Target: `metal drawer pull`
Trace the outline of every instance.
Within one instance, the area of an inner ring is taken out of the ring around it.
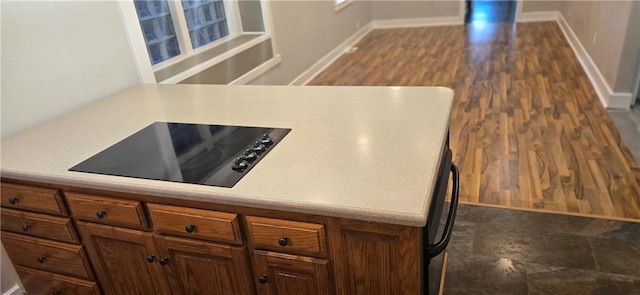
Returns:
[[[195,231],[196,227],[194,224],[187,224],[189,225],[185,226],[185,231],[188,233],[193,233]]]
[[[266,274],[263,273],[258,279],[258,282],[261,284],[265,284],[267,282],[267,278]]]
[[[23,224],[21,227],[21,228],[23,232],[27,232],[30,231],[31,226],[28,224]]]
[[[17,204],[19,200],[17,196],[16,196],[9,198],[9,202],[11,205],[15,205]]]
[[[101,210],[97,212],[96,215],[97,217],[101,219],[105,218],[107,213],[105,212],[107,211]]]
[[[40,263],[44,263],[46,260],[46,256],[41,256],[37,258],[37,261]]]
[[[168,262],[169,258],[166,256],[165,256],[163,257],[159,260],[160,265],[161,264],[162,265],[166,265]]]
[[[146,261],[149,263],[153,263],[155,259],[155,255],[151,254],[146,257]]]
[[[288,236],[284,236],[282,237],[278,240],[278,244],[281,246],[287,246],[287,245],[289,241],[287,237]]]

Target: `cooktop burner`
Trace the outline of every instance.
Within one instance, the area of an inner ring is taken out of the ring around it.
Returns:
[[[139,178],[226,187],[232,187],[260,161],[291,129],[233,126],[156,122],[86,160],[68,170],[73,171]]]

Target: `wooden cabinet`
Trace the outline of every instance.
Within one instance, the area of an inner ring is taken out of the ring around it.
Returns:
[[[238,215],[231,213],[181,207],[156,204],[148,204],[150,214],[157,232],[190,238],[224,242],[239,245],[243,244],[238,220]]]
[[[166,233],[182,236],[191,234],[195,238],[224,240],[242,242],[236,214],[153,204],[149,204],[155,233],[78,221],[78,227],[105,294],[255,294],[248,255],[245,247],[162,235]],[[193,232],[185,232],[184,224],[193,226]]]
[[[333,285],[333,281],[331,280],[328,260],[280,253],[262,251],[256,250],[254,256],[256,268],[254,272],[257,276],[258,285],[257,287],[259,294],[270,295],[315,295],[334,294]]]
[[[94,265],[98,279],[105,294],[170,294],[167,283],[162,273],[162,266],[158,263],[161,258],[155,248],[152,234],[140,231],[83,222],[78,222],[78,228],[85,244],[90,258]]]
[[[30,294],[101,294],[94,279],[94,274],[83,246],[79,244],[78,236],[65,204],[63,194],[60,190],[26,185],[11,184],[3,182],[1,194],[2,216],[2,242],[21,279],[26,290]]]
[[[156,197],[104,192],[69,188],[73,192],[50,189],[53,185],[33,186],[2,183],[2,240],[29,294],[144,294],[246,294],[277,295],[336,294],[340,295],[363,294],[422,294],[422,228],[304,214]]]
[[[250,266],[245,247],[240,247],[172,237],[156,236],[156,244],[162,257],[167,257],[168,261],[164,270],[172,290],[172,294],[210,294],[214,295],[237,294],[255,294],[255,288],[251,275]]]
[[[246,216],[247,231],[253,248],[254,268],[254,276],[256,280],[258,293],[263,295],[296,294],[304,295],[323,294],[334,294],[334,283],[331,276],[330,263],[326,258],[328,253],[325,230],[325,226],[322,224],[252,216]]]
[[[88,221],[103,224],[114,225],[127,228],[142,229],[147,229],[148,227],[143,207],[142,202],[138,201],[127,200],[74,193],[67,193],[66,196],[73,216],[78,220]]]
[[[17,210],[2,208],[0,217],[2,230],[19,233],[32,236],[51,239],[66,242],[75,243],[79,242],[78,238],[70,218],[66,217],[60,217],[28,212]]]
[[[251,216],[246,217],[249,235],[251,238],[255,247],[260,248],[269,249],[280,252],[291,253],[299,253],[311,255],[326,254],[326,248],[325,227],[321,224],[298,222],[287,220],[267,218]]]
[[[27,288],[29,293],[34,295],[69,294],[84,295],[101,294],[95,281],[84,280],[58,274],[21,266],[16,266],[16,271]]]
[[[40,212],[58,215],[66,215],[67,211],[59,191],[54,189],[41,188],[37,187],[12,184],[2,183],[0,192],[1,196],[1,205],[5,207]]]

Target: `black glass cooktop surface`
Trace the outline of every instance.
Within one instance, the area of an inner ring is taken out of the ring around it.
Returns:
[[[256,127],[156,122],[73,167],[68,170],[73,171],[178,182],[226,187],[232,187],[278,144],[291,129]]]

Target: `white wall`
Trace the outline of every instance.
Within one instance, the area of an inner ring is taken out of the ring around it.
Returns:
[[[140,82],[126,33],[123,27],[117,2],[113,1],[2,1],[1,18],[2,37],[1,53],[2,80],[1,85],[1,136],[5,137],[10,134],[48,120]]]
[[[408,1],[404,0],[385,0],[383,1],[372,1],[372,16],[374,20],[378,20],[426,18],[457,17],[460,13],[460,7],[464,2],[457,0],[442,1],[440,0],[412,0]]]
[[[116,92],[140,82],[128,40],[122,24],[118,7],[116,1],[55,1],[2,1],[0,11],[1,47],[1,138],[61,115],[88,103]],[[1,264],[2,292],[7,291],[19,280],[3,251]]]
[[[295,0],[291,1],[271,1],[271,7],[275,36],[278,48],[282,58],[281,63],[249,83],[267,85],[271,84],[286,85],[351,36],[361,27],[371,22],[371,1],[355,1],[348,6],[337,12],[334,11],[334,2],[325,0],[321,1],[303,1]]]

